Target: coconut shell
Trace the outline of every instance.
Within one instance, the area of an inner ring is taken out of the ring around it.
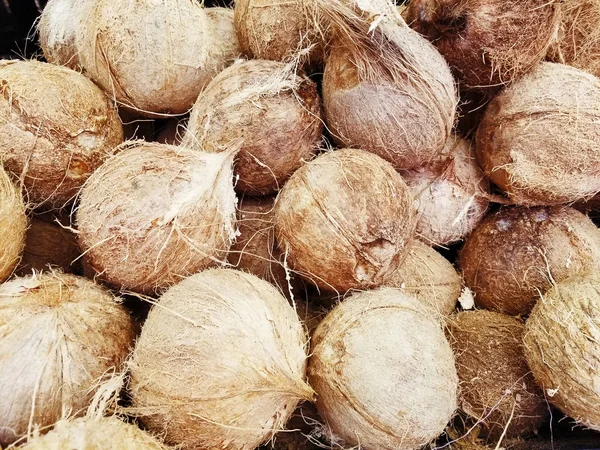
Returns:
[[[211,154],[184,148],[140,141],[124,144],[121,151],[102,166],[90,179],[82,191],[77,216],[80,246],[87,256],[87,261],[98,274],[99,278],[113,287],[148,294],[159,292],[187,276],[225,260],[234,236],[235,212],[236,199],[232,183],[232,151]]]
[[[600,191],[600,128],[596,125],[600,117],[600,79],[577,69],[562,64],[542,63],[529,74],[522,78],[493,99],[488,106],[476,136],[476,149],[479,162],[486,175],[499,187],[506,192],[513,202],[524,205],[553,205],[572,202],[589,197]]]
[[[600,267],[600,231],[587,216],[571,208],[565,207],[538,207],[534,208],[510,207],[501,210],[485,218],[467,239],[459,257],[459,261],[465,283],[475,294],[475,303],[480,307],[505,313],[509,315],[527,315],[542,294],[556,282],[560,282],[576,274]]]
[[[0,397],[0,445],[7,445],[35,429],[48,427],[66,415],[79,416],[86,411],[103,378],[118,370],[128,354],[134,338],[132,322],[127,310],[107,291],[87,279],[57,272],[48,273],[14,279],[0,286]]]
[[[0,246],[0,282],[4,281],[10,276],[20,260],[25,243],[25,239],[28,222],[25,210],[25,205],[20,191],[14,186],[7,173],[0,166],[0,235],[3,236]]]
[[[0,91],[2,95],[0,103],[0,156],[6,169],[22,180],[30,201],[37,206],[60,208],[72,200],[86,180],[103,162],[123,139],[123,130],[117,113],[112,104],[102,91],[84,76],[70,69],[36,61],[0,60]]]
[[[536,433],[545,422],[550,413],[541,390],[537,387],[525,359],[523,346],[524,324],[519,320],[499,313],[480,310],[459,313],[448,322],[449,339],[456,357],[456,366],[461,387],[459,401],[460,408],[483,426],[483,435],[487,436],[490,442],[495,442],[504,434],[505,438],[519,438]]]
[[[537,382],[545,391],[547,400],[586,427],[599,431],[600,427],[600,394],[597,387],[600,382],[600,299],[600,274],[595,271],[584,275],[579,275],[558,283],[545,293],[532,312],[526,324],[526,332],[524,337],[525,353],[529,365]]]
[[[235,163],[235,173],[238,178],[236,190],[252,195],[266,195],[274,193],[280,189],[291,174],[314,155],[318,148],[322,137],[321,104],[315,83],[304,75],[296,73],[292,66],[272,61],[250,60],[237,63],[221,72],[208,86],[199,97],[192,110],[182,145],[211,152],[220,152],[236,138],[244,141]]]
[[[458,242],[468,235],[483,218],[487,210],[490,191],[490,184],[477,163],[474,149],[469,141],[456,137],[451,137],[441,155],[442,159],[439,163],[401,173],[419,203],[418,209],[417,236],[430,245],[445,246]]]
[[[291,267],[302,276],[325,290],[343,292],[353,288],[360,289],[373,287],[383,284],[406,256],[408,245],[413,237],[416,220],[413,201],[408,187],[391,165],[373,154],[359,150],[345,149],[326,153],[318,157],[295,172],[278,195],[275,205],[275,226],[278,245]]]
[[[539,62],[543,60],[559,26],[560,18],[559,2],[542,0],[411,0],[407,14],[407,21],[415,30],[428,38],[437,48],[445,58],[462,84],[471,89],[495,89],[525,74]]]
[[[306,336],[296,313],[275,287],[253,275],[229,269],[213,269],[192,276],[169,289],[150,312],[137,343],[131,362],[131,381],[132,407],[148,430],[165,437],[166,442],[187,449],[254,449],[283,427],[300,400],[312,399],[313,391],[304,381],[306,365]]]
[[[330,312],[315,331],[308,372],[311,385],[317,393],[317,408],[331,434],[331,440],[346,448],[358,446],[363,449],[416,449],[430,442],[443,432],[456,407],[458,382],[451,348],[444,335],[441,324],[428,309],[400,290],[388,287],[351,295]]]

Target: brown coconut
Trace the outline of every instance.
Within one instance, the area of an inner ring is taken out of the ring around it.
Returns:
[[[455,411],[457,399],[458,381],[451,348],[445,337],[441,324],[428,309],[400,290],[388,287],[351,295],[330,312],[315,331],[312,343],[312,355],[309,362],[309,381],[317,393],[317,409],[331,435],[329,439],[345,448],[358,446],[366,450],[417,449],[433,440],[442,432]]]
[[[122,126],[117,113],[112,104],[102,91],[84,76],[70,69],[36,61],[0,60],[0,91],[2,95],[0,103],[0,156],[5,168],[21,180],[28,194],[29,200],[37,206],[60,208],[72,200],[86,180],[113,151],[123,138]]]
[[[361,150],[345,149],[328,152],[318,157],[295,172],[278,195],[275,205],[275,226],[278,245],[291,267],[299,274],[323,289],[343,293],[352,288],[363,289],[378,286],[385,282],[406,256],[408,245],[413,238],[416,219],[414,202],[408,187],[391,165],[375,155]]]
[[[271,437],[284,426],[300,400],[312,399],[314,391],[304,382],[306,365],[306,336],[295,311],[275,287],[253,275],[229,269],[213,269],[191,276],[168,290],[151,311],[139,337],[131,362],[131,388],[133,410],[147,429],[164,437],[167,443],[179,445],[184,449],[253,449]]]
[[[194,273],[224,260],[230,247],[234,234],[236,200],[232,182],[232,151],[214,154],[162,144],[139,142],[124,143],[121,151],[93,174],[82,191],[77,216],[80,245],[90,265],[97,273],[99,278],[113,287],[148,294],[158,292]]]
[[[472,89],[496,89],[523,75],[544,59],[548,49],[555,37],[560,21],[559,1],[552,0],[411,0],[407,14],[407,21],[415,30],[428,38],[437,48],[449,63],[458,78],[465,87]]]
[[[439,161],[427,166],[401,173],[411,189],[415,198],[419,203],[418,209],[417,236],[430,245],[445,246],[458,242],[468,235],[483,218],[487,210],[490,191],[490,184],[477,163],[474,148],[469,141],[454,136],[449,139]]]
[[[251,195],[267,195],[278,191],[292,173],[302,165],[303,161],[310,159],[319,147],[322,136],[321,104],[315,83],[303,74],[297,74],[293,66],[273,61],[252,60],[239,62],[224,70],[213,80],[199,97],[192,110],[182,145],[211,152],[221,152],[232,141],[239,138],[244,141],[235,163],[235,173],[238,178],[236,189]]]
[[[525,326],[520,320],[495,312],[480,310],[459,313],[448,322],[448,334],[456,359],[456,366],[460,383],[459,405],[462,410],[481,424],[484,437],[495,444],[501,436],[509,439],[523,437],[536,433],[545,422],[550,413],[542,392],[535,383],[524,356],[523,341]]]
[[[85,412],[102,380],[118,370],[128,354],[134,338],[132,322],[127,310],[107,291],[87,279],[58,272],[48,272],[9,281],[0,286],[0,397],[0,445],[7,445],[39,428],[44,430],[66,415],[79,416]]]
[[[600,267],[600,231],[587,216],[574,209],[566,207],[509,207],[501,210],[485,218],[467,239],[459,257],[459,261],[465,283],[475,294],[475,303],[480,307],[514,315],[527,315],[542,294],[556,282],[560,282],[576,274]]]
[[[600,128],[596,125],[600,117],[600,79],[580,70],[561,64],[541,63],[532,72],[513,84],[490,102],[476,135],[476,149],[479,162],[486,175],[516,203],[524,205],[553,205],[571,202],[590,197],[600,191]]]
[[[525,353],[529,365],[538,384],[545,390],[546,399],[586,427],[599,431],[600,427],[600,394],[597,387],[600,380],[600,272],[594,271],[584,275],[578,275],[558,283],[545,293],[532,312],[526,324],[526,332],[524,337]]]
[[[10,276],[20,260],[25,243],[25,239],[28,222],[25,211],[25,205],[20,191],[14,186],[7,173],[0,167],[0,236],[2,236],[2,242],[0,245],[0,282],[2,282]]]

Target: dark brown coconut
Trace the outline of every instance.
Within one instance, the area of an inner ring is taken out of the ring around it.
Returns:
[[[296,272],[323,289],[343,293],[352,288],[363,289],[383,284],[405,258],[409,243],[413,238],[416,219],[413,200],[408,187],[391,165],[375,155],[361,150],[344,149],[328,152],[318,157],[295,172],[278,195],[275,205],[275,223],[277,240],[280,249]]]
[[[502,436],[508,439],[524,437],[536,433],[543,424],[550,413],[542,392],[535,383],[524,356],[523,341],[525,326],[520,320],[494,312],[480,310],[460,313],[448,321],[448,334],[456,359],[456,366],[461,388],[459,398],[459,405],[462,410],[481,424],[488,440],[495,443]]]
[[[540,296],[556,282],[560,282],[576,274],[600,267],[600,231],[587,216],[571,208],[565,207],[509,207],[501,210],[485,218],[467,239],[459,257],[465,284],[475,292],[475,301],[478,306],[512,315],[525,315],[529,313]]]
[[[435,45],[451,66],[459,79],[467,87],[473,89],[497,88],[523,75],[544,58],[549,47],[553,40],[560,21],[559,1],[549,0],[411,0],[406,20],[415,30],[424,35]]]
[[[114,147],[123,141],[123,131],[119,117],[111,102],[98,87],[82,75],[70,69],[36,61],[0,60],[0,119],[0,154],[5,168],[21,180],[28,194],[29,200],[37,206],[60,208],[72,200],[86,180],[113,151]]]
[[[0,165],[0,236],[2,236],[0,243],[0,283],[6,280],[10,276],[17,265],[20,261],[25,243],[25,239],[28,221],[25,210],[25,205],[21,193],[12,182],[9,176]]]
[[[489,104],[476,134],[476,150],[478,160],[486,175],[516,203],[524,205],[553,205],[572,202],[589,197],[600,191],[600,129],[597,125],[600,118],[600,79],[580,70],[561,64],[541,63],[535,69],[494,98]]]
[[[251,60],[237,63],[221,72],[200,95],[192,110],[182,145],[211,152],[221,151],[236,138],[243,140],[241,149],[236,158],[234,170],[238,180],[235,188],[250,195],[269,195],[279,190],[290,175],[316,152],[322,137],[321,104],[315,83],[303,74],[296,73],[293,66],[273,61]]]

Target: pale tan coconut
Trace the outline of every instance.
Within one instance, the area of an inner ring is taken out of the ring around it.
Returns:
[[[44,429],[65,416],[77,416],[85,413],[102,380],[118,370],[128,354],[134,338],[132,322],[128,312],[109,292],[87,279],[58,272],[49,272],[21,278],[16,278],[0,286],[0,397],[0,445],[7,445],[38,428]]]
[[[250,195],[268,195],[277,192],[293,172],[301,166],[304,161],[310,160],[319,147],[322,137],[321,104],[315,83],[303,74],[297,73],[292,65],[272,61],[250,60],[237,63],[224,70],[211,82],[199,97],[192,110],[182,145],[211,152],[221,151],[235,139],[243,139],[242,146],[236,158],[235,173],[237,177],[236,189]]]
[[[213,31],[213,45],[208,49],[210,58],[220,67],[215,75],[236,59],[242,55],[242,50],[236,34],[234,19],[234,12],[233,8],[219,7],[211,7],[205,9],[207,17],[211,23],[210,27]]]
[[[114,106],[101,90],[84,76],[72,70],[54,65],[35,61],[0,60],[0,90],[2,94],[0,102],[0,156],[5,168],[21,180],[27,192],[29,200],[37,206],[60,208],[72,200],[91,173],[110,155],[123,138],[122,126]]]
[[[0,234],[2,237],[2,243],[0,246],[0,282],[4,281],[10,276],[20,260],[25,243],[26,230],[28,225],[25,210],[25,205],[21,193],[14,185],[5,171],[0,166]]]
[[[490,192],[490,184],[477,163],[474,148],[468,140],[453,136],[449,140],[440,157],[440,161],[424,167],[401,173],[419,203],[418,209],[417,236],[430,245],[445,246],[458,242],[470,233],[486,214]]]
[[[280,250],[284,253],[290,266],[299,274],[323,289],[343,293],[352,288],[362,289],[382,285],[405,258],[408,246],[414,235],[415,219],[415,206],[408,187],[401,177],[390,164],[375,155],[361,150],[344,149],[329,152],[321,155],[295,172],[278,195],[275,205],[275,218],[276,236]]]
[[[301,324],[294,310],[275,287],[253,275],[229,269],[212,269],[192,276],[169,289],[150,312],[137,343],[130,365],[131,380],[132,410],[148,430],[165,437],[165,441],[185,449],[253,449],[271,437],[284,426],[300,400],[311,400],[314,392],[305,382],[307,340]]]
[[[234,236],[236,197],[233,189],[232,170],[233,152],[207,153],[180,147],[138,141],[124,144],[119,152],[96,171],[83,188],[76,217],[80,245],[90,265],[98,274],[99,279],[117,288],[148,294],[159,292],[189,275],[224,261]]]
[[[598,389],[600,376],[600,272],[594,271],[585,275],[579,275],[558,283],[545,293],[532,312],[527,322],[524,338],[526,358],[536,380],[545,391],[547,400],[586,427],[599,431],[600,427],[600,393]]]
[[[351,295],[330,312],[314,332],[308,372],[310,383],[317,393],[317,409],[331,435],[330,439],[344,448],[357,447],[367,450],[417,449],[433,440],[442,432],[456,409],[458,382],[452,351],[443,331],[441,323],[433,312],[400,290],[388,287]]]

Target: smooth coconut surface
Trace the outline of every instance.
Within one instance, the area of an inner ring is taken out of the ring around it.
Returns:
[[[138,413],[143,424],[154,433],[165,437],[166,442],[187,449],[253,449],[282,429],[299,401],[312,399],[313,391],[305,382],[307,340],[297,314],[275,287],[253,275],[229,269],[212,269],[192,276],[169,289],[150,312],[137,343],[131,362],[131,388],[133,411]]]
[[[14,279],[0,286],[0,395],[2,399],[0,406],[0,444],[7,445],[39,428],[48,427],[66,415],[77,416],[85,412],[102,380],[118,370],[128,354],[134,338],[133,325],[128,312],[110,293],[87,279],[57,272],[48,273]]]
[[[232,182],[232,151],[211,154],[181,147],[139,141],[124,144],[118,153],[94,173],[82,191],[77,216],[79,242],[88,262],[102,280],[114,287],[149,294],[161,291],[189,275],[221,262],[225,259],[234,236],[235,212],[236,200]]]
[[[459,261],[465,283],[475,292],[475,301],[478,306],[512,315],[527,315],[543,293],[553,285],[579,273],[600,267],[600,231],[588,217],[576,210],[566,207],[539,207],[533,208],[509,207],[487,216],[466,240],[459,257]]]
[[[25,243],[25,237],[28,223],[25,211],[25,205],[21,193],[12,182],[7,173],[0,166],[0,233],[3,237],[0,246],[0,282],[4,281],[10,276],[20,260]]]
[[[411,0],[407,14],[407,21],[415,30],[424,35],[434,44],[451,66],[459,79],[467,87],[473,89],[495,89],[523,75],[544,58],[548,49],[554,38],[560,21],[559,2],[540,0]]]
[[[213,33],[213,44],[208,49],[210,58],[216,66],[216,70],[213,76],[217,74],[233,62],[236,58],[241,57],[243,51],[238,40],[236,33],[234,19],[234,9],[225,7],[212,7],[204,9],[209,22],[209,26]]]
[[[563,64],[541,63],[533,71],[514,83],[490,102],[476,135],[476,150],[478,160],[486,175],[516,203],[529,206],[536,205],[553,205],[572,202],[590,197],[600,191],[600,129],[596,126],[600,116],[600,79],[583,71]]]
[[[442,246],[453,244],[461,240],[470,233],[485,215],[489,202],[490,184],[477,163],[474,148],[469,141],[453,136],[449,140],[440,156],[440,160],[428,166],[401,173],[418,201],[418,218],[416,231],[419,238],[431,245]]]
[[[351,295],[332,310],[314,332],[308,372],[311,385],[317,393],[317,408],[331,435],[331,440],[345,447],[359,446],[363,449],[416,449],[430,442],[442,433],[456,408],[458,383],[452,350],[444,335],[441,324],[431,311],[398,289],[382,288]]]
[[[315,83],[301,73],[296,73],[295,67],[274,61],[250,60],[236,63],[223,71],[207,86],[194,105],[182,145],[211,152],[220,152],[236,139],[242,140],[241,149],[237,156],[234,169],[237,177],[236,189],[251,195],[266,195],[274,193],[280,189],[288,178],[305,160],[310,160],[319,147],[322,136],[321,104]]]
[[[526,332],[524,338],[526,358],[538,384],[544,389],[548,400],[584,426],[596,430],[600,430],[600,412],[597,406],[600,401],[600,393],[597,387],[600,382],[600,287],[600,275],[597,270],[585,275],[580,275],[558,283],[545,293],[532,312],[526,324]]]
[[[278,245],[290,265],[296,272],[325,290],[343,292],[353,288],[363,289],[383,284],[406,256],[408,245],[414,236],[415,218],[415,206],[409,189],[401,177],[390,164],[375,155],[361,150],[345,149],[328,152],[318,157],[295,172],[278,195],[275,205],[275,226]]]
[[[67,68],[35,61],[0,60],[0,91],[3,95],[0,104],[0,154],[5,168],[21,180],[31,202],[36,206],[60,208],[72,200],[86,180],[103,162],[123,140],[122,126],[114,106],[99,88],[83,75]]]
[[[483,435],[488,437],[489,442],[496,442],[504,434],[504,438],[518,438],[537,433],[549,415],[549,410],[543,394],[535,382],[525,359],[523,345],[525,326],[520,320],[495,312],[480,310],[459,313],[448,321],[448,334],[456,359],[456,366],[460,383],[459,407],[474,419],[480,422],[484,429]]]

